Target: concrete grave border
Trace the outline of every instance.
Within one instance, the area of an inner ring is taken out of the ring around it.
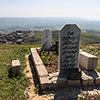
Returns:
[[[100,73],[98,73],[98,72],[94,70],[95,71],[82,71],[82,76],[80,80],[68,80],[67,77],[63,77],[59,76],[59,73],[57,72],[50,74],[48,73],[39,55],[38,54],[36,49],[39,49],[37,48],[31,48],[31,54],[32,60],[37,72],[38,76],[40,82],[41,90],[52,89],[59,87],[74,86],[87,86],[100,85]],[[82,52],[81,50],[80,52]]]

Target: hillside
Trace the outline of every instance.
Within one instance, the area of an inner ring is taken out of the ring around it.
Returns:
[[[81,39],[81,44],[89,44],[96,43],[100,43],[100,35],[98,34],[90,33],[86,32],[82,32],[81,34],[81,38],[80,41]],[[34,37],[32,37],[27,41],[25,41],[25,44],[41,44],[42,40],[42,31],[38,31],[37,33],[32,36]],[[59,31],[57,30],[53,30],[52,33],[52,43],[56,41],[57,40],[59,40]]]
[[[51,29],[52,30],[59,30],[63,25],[68,24],[77,24],[82,30],[84,29],[86,30],[100,30],[100,26],[100,21],[94,21],[86,19],[73,18],[67,17],[41,17],[25,18],[11,18],[13,17],[6,18],[2,18],[4,17],[0,18],[0,34],[4,34],[17,30],[33,30],[31,31],[37,30],[39,31],[44,29],[47,28]],[[100,31],[99,31],[99,35],[100,33]]]
[[[28,30],[30,31],[24,31],[20,30],[18,31],[14,31],[10,33],[4,35],[0,34],[0,44],[6,43],[7,44],[26,44],[28,45],[39,44],[37,45],[41,44],[42,40],[42,31],[35,31],[37,30],[32,31]],[[81,39],[80,37],[81,44],[87,44],[100,43],[100,34],[96,34],[95,32],[95,35],[93,30],[93,33],[86,30],[83,30],[81,33]],[[57,40],[59,40],[59,31],[57,30],[52,30],[52,43],[53,43]]]
[[[100,43],[100,35],[98,34],[90,33],[86,32],[82,32],[81,35],[81,44],[89,44],[96,43]]]

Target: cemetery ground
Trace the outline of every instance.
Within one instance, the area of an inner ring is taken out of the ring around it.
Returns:
[[[30,48],[35,46],[25,45],[0,45],[0,100],[21,100],[25,99],[24,92],[25,88],[29,85],[29,81],[27,77],[25,77],[25,73],[24,75],[23,71],[26,66],[25,61],[25,55],[29,54],[30,52]],[[10,76],[10,72],[11,64],[12,60],[17,60],[15,59],[19,59],[21,66],[19,67],[21,67],[19,75],[17,76],[14,74]]]
[[[31,73],[33,77],[34,78],[30,80],[33,81],[32,85],[29,81],[29,78],[26,77],[23,71],[25,69],[26,65],[25,55],[29,55],[30,53],[30,49],[39,46],[23,45],[0,45],[0,100],[23,100],[29,98],[29,95],[24,95],[24,92],[26,89],[29,93],[30,91],[31,96],[33,99],[34,100],[68,100],[72,99],[73,100],[77,99],[78,95],[80,94],[82,90],[85,91],[92,91],[93,93],[93,90],[95,91],[100,90],[100,86],[95,86],[77,87],[71,87],[59,88],[52,90],[40,91],[39,84],[38,80],[36,76],[36,72],[33,65],[32,65],[30,60],[30,65],[33,69],[32,68],[33,73]],[[98,60],[97,71],[100,72],[100,49],[99,51],[100,45],[90,44],[92,45],[81,45],[80,48],[85,51],[90,53],[98,57]],[[14,59],[19,59],[19,60],[21,64],[21,69],[19,74],[16,78],[16,75],[12,75],[14,76],[10,78],[9,73],[9,71],[11,67],[11,61]],[[27,75],[29,72],[29,70],[26,69],[25,72]],[[41,92],[38,94],[36,93]],[[96,90],[93,89],[98,89]]]

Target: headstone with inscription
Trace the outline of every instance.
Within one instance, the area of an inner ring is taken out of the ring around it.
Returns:
[[[45,50],[50,50],[51,46],[51,43],[52,33],[49,29],[45,29],[42,33],[42,49]]]
[[[62,74],[66,74],[72,72],[70,73],[78,72],[78,61],[79,51],[80,35],[81,30],[76,26],[78,25],[72,24],[67,24],[60,30],[59,39],[59,73]]]

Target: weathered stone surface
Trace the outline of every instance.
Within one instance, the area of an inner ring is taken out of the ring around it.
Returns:
[[[50,50],[51,46],[51,43],[52,33],[49,29],[45,29],[42,33],[42,49],[45,50]]]
[[[20,64],[19,60],[12,60],[12,73],[17,73],[18,74],[20,70]]]
[[[58,87],[63,87],[67,85],[67,78],[65,77],[61,77],[57,76],[59,77],[53,77],[51,80],[53,84],[53,88]]]
[[[100,85],[100,73],[94,70],[95,71],[88,71],[91,76],[95,79],[95,85]]]
[[[68,80],[67,82],[68,86],[81,86],[81,84],[80,80]]]
[[[42,65],[43,65],[43,63],[39,55],[38,55],[34,57],[33,56],[35,66]]]
[[[80,80],[81,78],[81,71],[79,72],[74,73],[76,72],[73,73],[69,73],[67,74],[67,78],[68,78],[72,80]]]
[[[56,72],[49,74],[50,79],[51,78],[56,77],[58,77],[59,73],[60,72]]]
[[[83,67],[88,70],[95,70],[97,68],[97,64],[98,58],[97,57],[85,52],[80,52],[79,55],[79,64]]]
[[[41,89],[44,90],[47,88],[49,88],[49,90],[52,86],[51,87],[52,83],[51,85],[51,80],[49,80],[48,76],[44,77],[39,77]]]
[[[71,69],[78,68],[78,62],[79,48],[80,34],[81,30],[76,26],[78,25],[73,24],[75,25],[71,24],[67,24],[69,25],[65,25],[60,31],[59,38],[59,70],[60,74],[62,74],[66,73],[67,69]]]
[[[37,53],[36,48],[31,48],[31,53]]]
[[[81,75],[82,81],[82,85],[85,86],[89,86],[94,85],[94,78],[90,76],[88,71],[82,71],[82,77]]]
[[[44,64],[43,63],[35,48],[31,48],[31,54],[33,62],[35,66],[40,65]]]
[[[81,50],[80,48],[79,52],[83,52],[82,48]]]
[[[52,77],[51,81],[53,85],[52,88],[53,89],[58,87],[58,82],[57,81],[58,77]]]
[[[37,72],[39,77],[48,76],[48,73],[44,65],[37,65],[36,68]]]

